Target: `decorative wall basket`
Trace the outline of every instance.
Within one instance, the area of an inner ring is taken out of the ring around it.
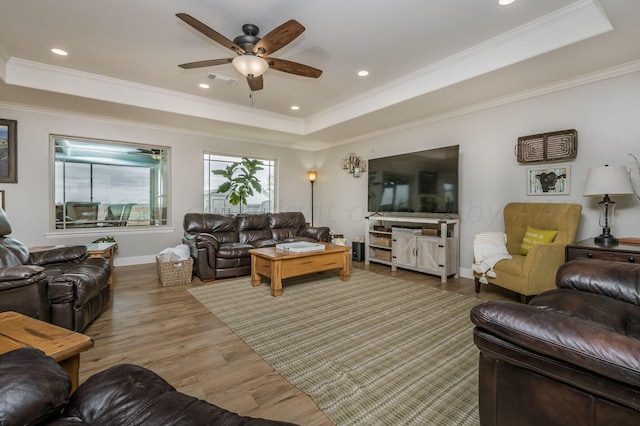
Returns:
[[[518,142],[515,148],[515,154],[519,163],[530,163],[545,162],[564,161],[576,158],[577,154],[577,131],[573,129],[561,131],[551,132],[527,136],[519,137]]]

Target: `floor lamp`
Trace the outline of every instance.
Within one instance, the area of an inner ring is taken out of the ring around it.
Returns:
[[[585,185],[584,196],[604,196],[603,200],[598,203],[600,214],[599,223],[602,228],[602,234],[594,238],[594,242],[599,244],[608,245],[617,245],[619,240],[611,234],[610,226],[613,226],[613,215],[616,203],[609,198],[609,196],[631,195],[634,193],[627,170],[624,166],[610,166],[606,165],[603,167],[598,167],[589,169]]]
[[[314,188],[314,183],[316,180],[317,176],[317,172],[315,171],[309,171],[308,174],[308,179],[311,183],[311,226],[313,226],[314,222],[314,196],[313,192]]]

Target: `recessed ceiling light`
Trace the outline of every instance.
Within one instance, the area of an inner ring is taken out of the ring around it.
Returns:
[[[211,87],[208,84],[204,83],[200,83],[199,86],[200,88],[207,89]]]
[[[290,108],[292,109],[290,110],[296,110],[296,111],[300,109],[300,106],[296,105],[292,105]]]
[[[67,52],[61,49],[55,48],[51,49],[51,50],[54,54],[62,56],[67,56],[68,54]]]
[[[514,2],[516,0],[499,0],[499,5],[508,5]]]
[[[357,73],[359,77],[360,76],[363,77],[368,76],[369,72],[366,70],[362,70]]]

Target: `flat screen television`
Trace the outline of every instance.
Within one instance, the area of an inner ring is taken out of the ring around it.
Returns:
[[[444,147],[368,160],[368,212],[373,213],[414,213],[429,217],[459,214],[459,203],[458,199],[459,189],[459,145]]]

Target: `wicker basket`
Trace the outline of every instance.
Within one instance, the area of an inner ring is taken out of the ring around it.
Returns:
[[[167,261],[161,261],[157,255],[156,261],[159,280],[163,286],[169,286],[187,284],[191,282],[192,276],[193,260],[191,257],[187,260]]]

